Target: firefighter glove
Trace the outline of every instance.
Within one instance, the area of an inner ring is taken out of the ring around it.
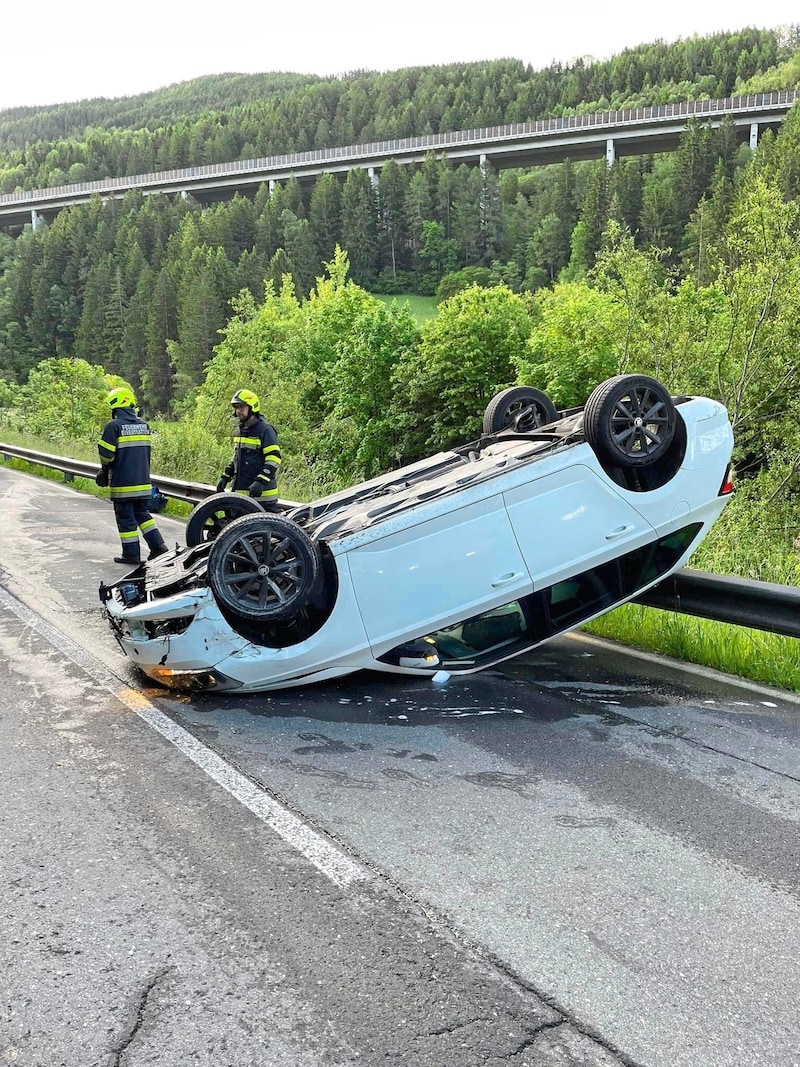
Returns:
[[[216,488],[216,492],[224,492],[228,485],[228,480],[225,476],[218,481]]]
[[[109,471],[106,466],[102,466],[98,473],[96,474],[95,479],[96,484],[101,487],[107,487],[109,484]]]
[[[261,497],[264,487],[262,482],[255,480],[251,485],[249,489],[249,497]]]

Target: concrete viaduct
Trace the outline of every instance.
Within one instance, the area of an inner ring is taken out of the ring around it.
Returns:
[[[691,118],[715,128],[727,117],[740,140],[754,149],[763,130],[779,128],[800,92],[793,90],[775,92],[602,112],[298,153],[101,180],[0,195],[0,227],[15,230],[53,218],[62,208],[88,202],[93,195],[106,199],[123,196],[128,190],[138,189],[147,195],[170,193],[189,195],[205,204],[228,198],[238,192],[251,193],[265,182],[271,186],[290,177],[309,180],[325,172],[344,173],[355,167],[367,169],[375,182],[384,163],[391,158],[401,164],[421,163],[430,153],[456,164],[482,165],[488,161],[496,170],[552,164],[568,159],[576,161],[604,157],[610,166],[618,157],[673,151]]]

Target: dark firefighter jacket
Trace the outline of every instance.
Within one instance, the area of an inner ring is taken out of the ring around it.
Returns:
[[[151,441],[149,425],[131,408],[118,408],[113,413],[113,418],[104,426],[98,446],[101,463],[110,470],[110,498],[114,500],[151,497],[150,468]]]
[[[253,483],[259,480],[263,485],[262,497],[266,499],[275,499],[278,495],[276,476],[282,461],[277,435],[273,426],[266,421],[261,413],[257,413],[254,422],[244,428],[240,423],[233,439],[235,449],[233,458],[225,470],[225,476],[233,479],[233,491],[247,492]]]

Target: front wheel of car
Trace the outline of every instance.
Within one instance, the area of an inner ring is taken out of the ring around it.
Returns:
[[[532,432],[557,420],[558,412],[553,402],[545,393],[532,387],[522,386],[515,386],[506,389],[495,395],[486,407],[483,422],[483,431],[486,436],[507,428],[511,428],[520,433]]]
[[[211,496],[197,505],[191,513],[187,521],[185,537],[187,547],[191,548],[215,540],[224,527],[232,521],[245,515],[261,513],[263,509],[256,499],[236,493],[222,492]]]
[[[208,560],[208,582],[220,606],[242,619],[256,621],[291,619],[307,605],[320,576],[321,562],[317,546],[300,527],[282,516],[263,514],[247,515],[230,522],[213,543]]]
[[[655,464],[668,452],[675,436],[677,420],[676,408],[668,390],[656,380],[648,376],[631,374],[614,377],[598,385],[587,400],[584,410],[584,430],[587,440],[598,456],[616,466],[631,468],[641,468]]]

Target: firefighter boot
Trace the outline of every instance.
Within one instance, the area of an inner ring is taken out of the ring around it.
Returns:
[[[150,550],[147,560],[151,561],[170,551],[157,527],[145,532],[144,536]]]
[[[114,556],[114,562],[128,565],[132,567],[140,564],[140,545],[137,531],[124,531],[120,531],[121,546],[121,555]]]

